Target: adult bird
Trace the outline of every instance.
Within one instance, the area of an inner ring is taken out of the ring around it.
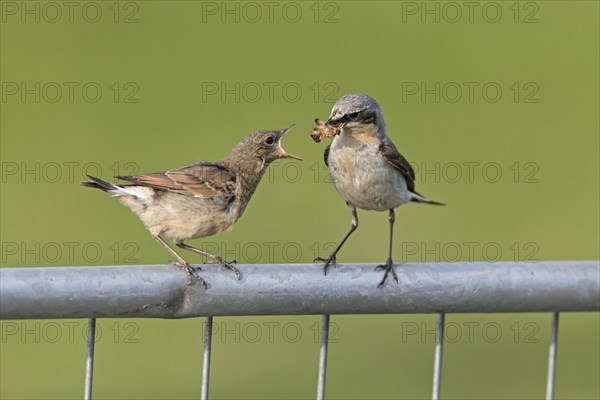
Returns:
[[[382,288],[390,272],[397,283],[398,279],[393,267],[392,255],[393,239],[393,228],[395,220],[394,208],[409,202],[443,205],[444,204],[429,200],[415,191],[415,176],[413,168],[401,154],[386,133],[386,127],[381,107],[377,101],[368,95],[356,93],[343,96],[335,103],[330,116],[324,125],[334,129],[338,132],[333,141],[325,150],[324,158],[334,185],[338,192],[346,202],[352,212],[352,223],[349,231],[329,257],[325,258],[318,257],[315,261],[323,261],[325,275],[330,264],[335,266],[337,254],[346,241],[358,226],[357,207],[364,210],[389,211],[389,251],[386,263],[375,268],[385,270],[383,277],[378,286]]]

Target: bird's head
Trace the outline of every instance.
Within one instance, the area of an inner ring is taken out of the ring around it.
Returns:
[[[376,100],[369,96],[364,94],[357,93],[345,95],[336,102],[329,118],[324,124],[333,126],[349,134],[360,132],[360,133],[375,134],[381,130],[385,130],[385,123],[380,105]]]
[[[281,145],[281,139],[294,125],[292,124],[286,128],[278,130],[262,130],[256,131],[246,136],[236,147],[233,152],[242,158],[248,159],[249,158],[260,159],[264,163],[268,164],[278,159],[289,158],[300,160],[302,159],[292,154],[286,152]]]

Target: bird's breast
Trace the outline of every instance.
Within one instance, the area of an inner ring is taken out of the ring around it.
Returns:
[[[401,173],[392,166],[379,152],[379,139],[365,142],[346,139],[342,136],[338,136],[332,144],[328,159],[329,172],[335,187],[342,197],[349,203],[362,209],[384,211],[410,201],[410,197],[405,180]]]

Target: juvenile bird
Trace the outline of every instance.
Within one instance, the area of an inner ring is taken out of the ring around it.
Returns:
[[[334,186],[350,208],[352,215],[352,222],[350,230],[330,256],[326,258],[319,257],[315,260],[324,262],[324,274],[330,265],[335,265],[337,254],[345,242],[358,226],[357,208],[366,210],[389,211],[389,251],[386,263],[375,268],[386,270],[378,286],[382,288],[390,272],[397,283],[397,276],[393,268],[392,253],[393,226],[395,219],[394,208],[411,201],[437,205],[444,204],[429,200],[415,191],[415,175],[412,167],[400,153],[387,135],[385,123],[380,105],[376,100],[364,94],[349,94],[340,98],[333,107],[331,114],[324,127],[331,126],[336,134],[332,142],[325,150],[324,157]],[[316,142],[315,135],[311,135]]]
[[[182,168],[131,176],[117,176],[117,178],[131,183],[116,185],[88,175],[89,181],[81,182],[83,186],[100,189],[113,195],[138,215],[152,236],[157,241],[176,258],[176,264],[186,269],[190,284],[194,275],[207,289],[207,284],[194,270],[161,236],[162,234],[173,239],[174,244],[178,247],[208,257],[218,264],[233,271],[240,280],[240,272],[229,262],[224,261],[221,257],[185,244],[185,240],[211,236],[223,231],[231,226],[240,218],[269,164],[278,159],[286,158],[301,159],[284,151],[280,143],[282,137],[293,125],[281,130],[259,130],[248,135],[235,146],[229,155],[219,162],[198,162]]]

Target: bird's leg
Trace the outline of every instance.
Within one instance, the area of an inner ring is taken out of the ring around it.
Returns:
[[[384,269],[385,271],[384,275],[381,281],[378,285],[378,288],[382,288],[390,272],[391,272],[393,279],[398,283],[398,279],[393,267],[392,255],[393,237],[393,227],[395,220],[395,214],[394,209],[390,209],[389,212],[390,234],[389,237],[389,251],[388,258],[385,264],[377,266],[376,269]]]
[[[176,264],[184,268],[188,276],[188,286],[192,281],[192,277],[194,277],[206,288],[208,288],[206,281],[197,274],[187,261],[186,261],[158,235],[151,235],[157,241],[168,251],[177,259]]]
[[[357,229],[358,225],[358,221],[357,212],[355,206],[349,205],[352,215],[352,222],[351,227],[349,231],[343,239],[329,257],[325,258],[319,257],[315,258],[314,262],[318,261],[325,262],[323,267],[324,275],[326,275],[328,267],[333,264],[334,268],[336,265],[336,258],[337,254],[346,241],[353,232]]]
[[[207,257],[213,260],[213,262],[218,264],[225,268],[226,268],[232,271],[236,274],[238,281],[242,278],[239,270],[232,265],[236,261],[228,262],[224,260],[218,256],[202,250],[188,245],[181,241],[175,241],[175,244],[179,247],[183,249],[188,250]]]

